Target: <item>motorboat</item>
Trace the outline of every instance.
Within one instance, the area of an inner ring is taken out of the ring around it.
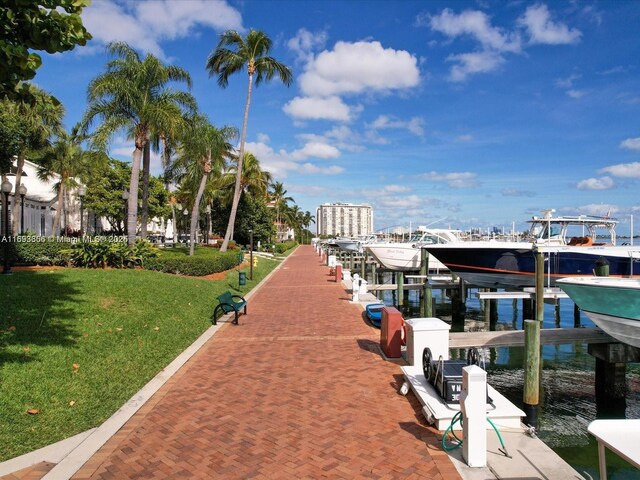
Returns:
[[[368,235],[354,238],[338,238],[333,240],[333,244],[338,248],[344,251],[355,253],[362,253],[364,245],[367,245],[378,241],[378,236],[375,234]]]
[[[558,279],[557,284],[594,323],[604,331],[621,342],[635,347],[640,348],[640,278],[619,278],[590,276]]]
[[[428,245],[447,244],[453,242],[458,242],[462,241],[462,232],[458,230],[446,229],[437,229],[429,228],[427,229],[422,229],[411,235],[408,241],[402,242],[381,242],[364,245],[364,249],[380,264],[382,268],[395,271],[415,271],[420,269],[420,264],[421,260],[420,249]],[[432,271],[444,270],[446,267],[437,259],[430,255],[428,269]]]
[[[477,287],[516,289],[533,286],[535,282],[535,250],[543,252],[545,263],[545,286],[554,286],[557,279],[565,277],[591,275],[600,261],[608,263],[610,276],[627,276],[640,273],[640,246],[617,245],[615,228],[618,221],[612,218],[582,215],[578,216],[553,216],[554,210],[546,210],[541,217],[535,216],[527,222],[531,224],[528,234],[520,241],[471,241],[424,245],[430,255],[435,257],[447,268],[469,284]]]

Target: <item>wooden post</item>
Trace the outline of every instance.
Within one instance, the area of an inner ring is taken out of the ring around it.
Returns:
[[[368,258],[368,255],[365,253],[361,254],[360,255],[360,272],[361,278],[367,279],[366,278],[366,266]]]
[[[404,300],[404,272],[396,272],[397,292],[397,300],[398,310],[402,311]]]
[[[581,322],[580,311],[579,307],[575,304],[574,305],[574,327],[577,328],[581,326]]]
[[[540,329],[543,322],[544,310],[544,259],[543,254],[536,249],[534,252],[536,268],[536,284],[535,288],[536,296],[536,320],[531,320],[527,319],[524,321],[525,341],[524,378],[523,399],[523,409],[526,415],[525,421],[529,426],[537,428],[537,411],[539,403],[539,394],[541,370],[540,351]]]
[[[420,312],[422,317],[432,317],[434,314],[434,310],[432,307],[432,290],[428,282],[428,274],[429,272],[428,267],[429,255],[427,250],[421,247],[421,257],[420,270],[421,280],[423,283],[423,288],[420,293]]]

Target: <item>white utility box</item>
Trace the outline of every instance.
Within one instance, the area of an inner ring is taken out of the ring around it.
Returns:
[[[437,361],[441,355],[444,360],[449,360],[449,331],[451,326],[445,322],[435,317],[428,318],[416,318],[406,320],[406,336],[407,356],[406,360],[410,365],[422,367],[422,357],[424,348],[430,348],[433,360]]]

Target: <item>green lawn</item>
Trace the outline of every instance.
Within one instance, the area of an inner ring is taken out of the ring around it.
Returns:
[[[31,451],[101,424],[210,326],[210,316],[216,304],[216,296],[227,290],[244,295],[276,266],[276,261],[260,259],[251,281],[239,289],[237,271],[230,272],[224,280],[214,281],[139,270],[100,270],[78,269],[46,270],[0,275],[0,446],[0,461]]]

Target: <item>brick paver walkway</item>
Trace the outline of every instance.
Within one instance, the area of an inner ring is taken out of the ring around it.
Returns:
[[[76,473],[76,479],[254,478],[258,479],[345,478],[407,479],[412,478],[450,479],[460,478],[448,457],[442,450],[435,430],[423,424],[419,403],[411,393],[404,398],[396,392],[402,379],[398,365],[383,360],[377,350],[380,332],[365,324],[360,306],[349,303],[350,296],[328,273],[311,247],[303,246],[298,249],[249,301],[248,315],[240,317],[240,326],[227,324],[110,440]]]

